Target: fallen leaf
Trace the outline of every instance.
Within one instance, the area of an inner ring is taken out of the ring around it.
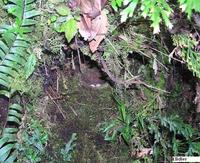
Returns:
[[[154,154],[153,153],[153,152],[152,148],[144,148],[139,151],[135,152],[134,151],[131,155],[132,157],[141,158],[145,157],[146,156]]]
[[[68,2],[68,7],[73,10],[77,8],[77,6],[78,8],[80,4],[80,0],[68,0],[67,4]]]
[[[96,35],[93,40],[89,42],[90,50],[93,52],[95,52],[97,49],[102,40],[105,38],[105,34],[107,33],[108,27],[108,22],[107,17],[105,13],[105,12],[102,11],[101,14],[92,21],[92,31],[96,31]]]
[[[78,24],[79,32],[84,39],[85,40],[90,40],[92,35],[93,35],[92,32],[92,22],[91,18],[89,18],[85,15],[84,14],[81,18],[80,22]]]
[[[107,0],[78,0],[80,1],[79,4],[80,9],[82,13],[93,19],[94,18],[96,18],[99,14],[100,16],[101,11],[105,4]]]
[[[84,39],[85,40],[89,42],[90,50],[94,53],[97,49],[102,40],[105,38],[105,34],[107,33],[108,23],[107,17],[105,13],[106,12],[101,11],[105,4],[107,0],[77,0],[77,3],[79,3],[79,7],[82,13],[82,15],[81,19],[78,24],[78,26],[79,32]]]

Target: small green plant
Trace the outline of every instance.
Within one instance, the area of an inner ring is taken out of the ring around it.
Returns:
[[[147,111],[140,110],[134,113],[131,119],[131,114],[127,114],[125,104],[117,98],[117,104],[119,108],[120,113],[118,117],[110,122],[105,123],[101,129],[105,135],[105,140],[110,141],[118,140],[117,139],[122,136],[126,143],[131,147],[131,151],[135,151],[137,157],[138,157],[137,152],[143,149],[152,149],[152,157],[150,155],[147,157],[153,158],[153,160],[158,162],[161,161],[170,161],[172,155],[188,155],[190,156],[199,155],[200,151],[199,134],[192,126],[184,122],[179,117],[175,115],[168,116],[163,116],[159,113],[153,115],[145,113]],[[146,106],[151,106],[150,104]]]
[[[200,53],[197,51],[195,49],[198,44],[198,41],[193,37],[186,34],[176,34],[178,35],[173,35],[173,42],[176,48],[175,48],[174,52],[178,55],[186,62],[188,69],[192,71],[194,76],[196,76],[200,78]]]
[[[51,16],[49,20],[53,25],[55,30],[60,33],[65,33],[65,37],[69,43],[72,40],[78,31],[77,21],[78,17],[73,15],[70,10],[69,8],[64,5],[60,5],[55,8],[56,12],[55,14]]]
[[[171,157],[169,156],[174,155],[186,155],[193,156],[200,153],[199,146],[200,144],[198,138],[199,133],[190,125],[186,123],[185,123],[176,115],[172,115],[168,117],[159,115],[155,115],[157,116],[147,118],[146,120],[147,121],[143,123],[143,127],[144,131],[147,126],[149,134],[153,136],[154,141],[152,145],[153,145],[153,150],[154,160],[159,160],[159,157],[164,156],[163,158],[166,162],[166,160],[170,161]],[[194,148],[194,143],[197,148]]]
[[[109,123],[104,123],[102,129],[103,133],[105,133],[105,140],[111,141],[115,141],[116,140],[118,135],[120,135],[124,140],[127,144],[130,144],[133,136],[133,132],[132,123],[131,115],[128,113],[127,112],[125,105],[116,95],[114,98],[117,104],[117,108],[118,108],[120,115],[119,113],[119,118]]]
[[[62,157],[65,162],[70,162],[71,161],[73,152],[76,145],[75,141],[77,140],[77,134],[75,133],[73,133],[70,140],[69,141],[65,146],[65,148],[61,149],[61,153]]]
[[[28,161],[32,163],[40,162],[41,161],[41,157],[45,154],[45,145],[47,144],[48,138],[48,134],[47,132],[38,119],[31,119],[31,122],[27,123],[25,130],[22,131],[21,136],[20,143],[17,144],[17,148],[20,153],[20,159],[17,161]]]

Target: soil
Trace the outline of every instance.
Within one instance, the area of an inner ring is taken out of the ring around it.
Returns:
[[[65,145],[70,139],[73,133],[77,133],[78,138],[76,142],[76,146],[72,162],[78,163],[87,162],[127,162],[130,157],[128,157],[129,154],[127,145],[116,143],[110,143],[104,140],[103,132],[100,132],[101,124],[116,115],[117,111],[115,104],[112,97],[112,88],[108,86],[101,89],[92,89],[82,84],[83,76],[84,73],[82,74],[71,75],[71,70],[66,67],[62,71],[59,69],[46,68],[48,69],[48,79],[52,82],[47,82],[46,78],[44,81],[49,84],[44,84],[46,94],[49,98],[47,109],[49,120],[48,124],[53,124],[50,128],[52,135],[50,135],[49,142],[47,148],[48,153],[45,159],[44,157],[44,162],[63,162],[62,157],[60,154],[60,150],[65,147]],[[96,68],[91,70],[96,72],[96,73],[91,80],[88,78],[91,76],[84,76],[84,80],[88,80],[95,82],[98,80],[104,84],[106,82],[100,79],[99,80],[100,75]],[[57,76],[64,76],[64,79],[60,77],[58,80]],[[56,84],[59,89],[60,90],[56,90]],[[120,144],[121,148],[117,148]],[[89,72],[90,70],[85,72]]]
[[[81,72],[80,79],[82,84],[87,87],[94,88],[100,88],[104,87],[105,84],[106,86],[106,82],[105,82],[103,74],[98,68],[94,67],[95,68],[86,68],[82,74]]]
[[[0,98],[0,130],[1,132],[1,128],[4,126],[5,126],[7,116],[8,108],[8,99],[4,98]]]

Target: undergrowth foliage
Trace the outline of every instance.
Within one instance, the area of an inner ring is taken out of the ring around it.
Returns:
[[[178,55],[185,61],[188,68],[193,74],[193,75],[198,77],[199,79],[200,77],[200,53],[195,49],[198,44],[198,41],[194,38],[193,37],[188,35],[189,34],[178,34],[171,37],[173,38],[173,42],[176,48],[175,47],[174,53],[176,53]]]
[[[127,145],[129,145],[130,149],[133,154],[134,158],[141,160],[145,157],[149,157],[149,159],[152,159],[157,162],[167,162],[171,161],[171,156],[183,155],[190,156],[199,155],[200,153],[199,133],[191,125],[184,122],[179,116],[175,115],[166,116],[161,114],[164,114],[156,111],[154,115],[146,114],[146,110],[144,108],[132,114],[129,112],[123,101],[116,97],[115,98],[116,103],[119,110],[119,114],[116,118],[111,120],[110,122],[106,122],[102,124],[101,129],[105,135],[104,139],[108,141],[115,141],[123,139]],[[141,155],[139,153],[145,149],[151,151],[151,152]],[[154,103],[157,102],[155,98]],[[142,137],[142,141],[140,140]],[[149,109],[152,110],[152,108]]]
[[[152,21],[151,26],[154,30],[154,33],[159,33],[160,31],[160,25],[162,21],[170,30],[173,26],[170,20],[170,16],[173,12],[173,10],[168,1],[164,0],[112,0],[111,3],[112,6],[115,11],[121,9],[120,12],[121,18],[121,22],[125,22],[128,18],[132,17],[136,9],[139,14],[141,10],[141,14],[144,18],[148,18]],[[182,10],[182,12],[184,12],[187,14],[188,18],[191,18],[192,12],[193,10],[197,12],[200,12],[200,1],[194,0],[178,0],[179,5]]]
[[[20,70],[23,70],[26,75],[26,79],[33,71],[33,70],[31,62],[35,62],[32,54],[31,56],[27,49],[29,48],[30,44],[29,40],[27,36],[28,33],[32,32],[32,28],[30,27],[36,22],[31,18],[38,15],[38,12],[34,10],[32,6],[33,0],[29,0],[25,1],[17,0],[15,1],[11,0],[9,4],[5,7],[9,10],[7,11],[15,16],[16,16],[16,22],[11,25],[2,25],[0,28],[1,39],[0,44],[0,55],[1,59],[0,68],[0,83],[2,87],[0,91],[0,94],[4,95],[10,98],[12,94],[15,90],[12,90],[12,88],[10,88],[10,85],[13,81],[15,77],[19,74]],[[32,57],[32,60],[28,59],[28,57]],[[29,71],[31,72],[26,72]]]
[[[5,7],[9,14],[13,15],[15,19],[14,23],[2,25],[0,28],[1,39],[0,42],[0,94],[8,98],[11,98],[17,90],[11,87],[11,85],[15,79],[19,74],[23,74],[25,81],[32,74],[36,61],[34,54],[29,53],[30,41],[28,38],[28,34],[33,31],[32,26],[36,22],[32,19],[39,14],[34,8],[33,3],[36,1],[32,0],[8,0],[7,4]],[[15,139],[17,131],[18,131],[16,127],[20,124],[20,120],[22,115],[22,107],[18,104],[10,104],[8,117],[7,118],[7,124],[10,122],[14,122],[15,125],[12,125],[12,127],[6,126],[3,132],[2,138],[0,140],[0,151],[1,155],[0,160],[2,162],[13,162],[16,158],[16,152],[14,151],[16,139]]]
[[[0,140],[0,162],[10,163],[14,161],[16,159],[17,155],[17,154],[16,150],[12,150],[16,148],[17,138],[17,136],[18,128],[9,127],[10,124],[17,126],[21,124],[20,123],[22,115],[22,109],[23,109],[20,105],[16,104],[12,104],[9,108],[9,110],[7,119],[7,123],[6,127],[3,132],[2,137]]]

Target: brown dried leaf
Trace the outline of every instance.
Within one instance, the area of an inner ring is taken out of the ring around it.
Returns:
[[[94,35],[92,31],[92,22],[91,18],[90,18],[85,15],[83,15],[83,16],[78,24],[79,32],[84,39],[85,40],[90,40],[92,36],[93,35]]]
[[[90,50],[93,52],[95,52],[97,49],[102,40],[105,38],[105,34],[107,33],[108,27],[108,22],[106,14],[102,11],[101,14],[92,21],[92,27],[93,31],[96,31],[96,35],[93,40],[89,42]]]
[[[79,2],[79,5],[81,12],[91,18],[95,18],[99,15],[107,0],[79,0],[80,4]]]
[[[82,14],[82,17],[79,23],[78,24],[79,32],[84,39],[85,40],[89,41],[89,45],[92,52],[95,52],[97,49],[101,41],[105,38],[105,34],[107,33],[108,23],[107,17],[105,13],[101,11],[102,8],[105,4],[107,0],[79,0],[79,6],[81,10]]]
[[[151,155],[153,151],[152,152],[152,148],[144,148],[140,150],[141,151],[136,152],[135,156],[138,158],[142,158],[146,156]]]
[[[77,8],[77,6],[78,8],[80,4],[80,0],[69,0],[67,3],[69,8],[71,8],[73,10]]]

